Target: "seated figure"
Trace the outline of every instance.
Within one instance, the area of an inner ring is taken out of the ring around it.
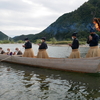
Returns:
[[[5,54],[5,52],[2,48],[1,46],[0,48],[0,54]]]

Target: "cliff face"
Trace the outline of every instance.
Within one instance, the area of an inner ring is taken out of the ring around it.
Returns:
[[[92,23],[93,18],[96,17],[100,17],[100,0],[88,0],[90,1],[86,2],[76,10],[72,12],[68,13],[65,14],[61,16],[53,23],[44,30],[38,34],[34,35],[27,35],[27,37],[31,37],[30,39],[32,40],[40,38],[40,36],[46,36],[48,40],[49,39],[53,37],[55,37],[59,40],[63,40],[71,37],[71,35],[73,32],[77,32],[79,33],[79,37],[81,38],[85,38],[87,35],[88,30],[89,32],[89,27]]]

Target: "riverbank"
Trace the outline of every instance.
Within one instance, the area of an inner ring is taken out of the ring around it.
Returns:
[[[72,44],[72,41],[58,41],[54,42],[50,41],[46,41],[47,44],[58,45],[65,45]],[[85,45],[86,43],[86,41],[79,41],[80,45]]]
[[[67,44],[49,44],[47,45],[57,47],[55,46],[59,47],[57,46],[64,47],[69,47],[69,45]],[[83,45],[80,45],[80,47],[89,47],[89,45],[87,44]]]

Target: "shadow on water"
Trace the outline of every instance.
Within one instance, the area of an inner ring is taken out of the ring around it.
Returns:
[[[1,98],[0,100],[5,100],[3,99],[12,100],[10,99],[15,100],[100,100],[100,75],[99,73],[95,74],[77,73],[68,72],[52,70],[39,68],[35,68],[27,66],[18,65],[6,63],[1,63],[0,66],[1,66],[0,71],[0,81],[2,81],[0,84],[0,94]],[[4,91],[2,92],[1,93],[1,88]],[[7,96],[7,94],[10,94],[10,96]],[[13,91],[13,95],[12,93]]]

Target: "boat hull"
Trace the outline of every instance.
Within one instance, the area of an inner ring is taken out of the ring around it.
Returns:
[[[100,72],[100,60],[99,56],[98,58],[89,58],[91,59],[86,58],[82,59],[84,58],[79,59],[75,59],[61,58],[62,59],[56,58],[45,59],[37,58],[32,58],[22,57],[12,56],[4,55],[0,55],[0,60],[4,62],[14,63],[19,64],[31,66],[36,67],[38,67],[52,69],[67,71],[79,72],[86,73],[96,73]]]

